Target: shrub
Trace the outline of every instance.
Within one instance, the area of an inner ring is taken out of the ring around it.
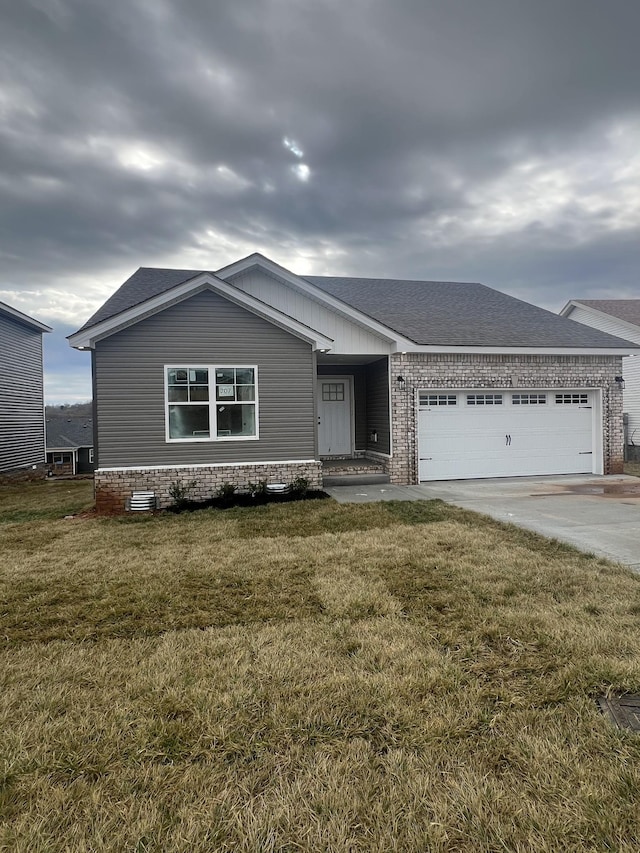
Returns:
[[[225,502],[230,502],[232,501],[237,490],[237,485],[227,482],[223,482],[216,490],[216,497]]]
[[[257,499],[262,499],[266,498],[268,493],[267,488],[267,480],[261,480],[256,483],[248,483],[247,489],[252,498]]]
[[[176,480],[170,484],[168,492],[173,501],[173,506],[178,509],[185,508],[190,502],[189,495],[197,485],[197,480],[191,480],[185,483],[180,480]]]
[[[300,497],[304,497],[307,493],[309,488],[309,482],[307,478],[302,477],[298,477],[293,480],[291,484],[291,488],[292,492]]]

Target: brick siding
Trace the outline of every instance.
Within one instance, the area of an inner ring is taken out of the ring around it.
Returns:
[[[241,490],[246,488],[248,484],[266,480],[268,484],[289,483],[299,477],[307,479],[310,490],[322,487],[322,470],[320,461],[303,462],[209,466],[181,466],[173,468],[96,470],[95,479],[96,510],[101,513],[125,512],[127,498],[135,491],[155,491],[158,508],[164,508],[173,504],[168,489],[179,480],[183,486],[195,480],[196,486],[188,493],[189,500],[204,501],[215,496],[217,488],[225,483],[231,483]]]
[[[419,389],[467,389],[494,388],[507,390],[568,388],[602,390],[602,397],[604,474],[622,473],[623,467],[623,414],[622,391],[614,376],[622,374],[622,358],[614,356],[546,356],[542,355],[442,354],[406,353],[391,356],[391,377],[402,375],[406,381],[405,389],[399,388],[397,382],[391,381],[393,452],[388,472],[392,483],[409,484],[418,482],[417,413],[417,394]]]

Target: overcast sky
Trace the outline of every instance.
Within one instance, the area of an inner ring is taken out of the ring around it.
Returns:
[[[298,273],[479,281],[556,311],[571,297],[639,297],[640,287],[640,3],[635,0],[0,0],[0,299],[56,328],[46,337],[46,395],[51,403],[89,398],[89,355],[71,350],[64,340],[139,266],[172,266],[213,270],[256,250]]]

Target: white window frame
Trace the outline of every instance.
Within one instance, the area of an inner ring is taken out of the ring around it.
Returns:
[[[221,363],[215,364],[199,364],[180,362],[178,363],[164,364],[164,391],[165,403],[164,407],[165,423],[165,439],[167,443],[203,443],[222,442],[255,441],[259,439],[259,418],[258,367],[254,364]],[[207,405],[209,409],[209,421],[210,435],[206,437],[171,438],[169,432],[169,405],[182,405],[179,403],[169,402],[168,381],[168,371],[177,369],[196,370],[208,370],[209,401],[201,401],[198,405]],[[255,434],[250,436],[217,436],[217,406],[225,401],[216,400],[216,370],[222,369],[250,369],[254,371],[254,393],[255,399],[251,401],[238,401],[244,404],[255,405]]]

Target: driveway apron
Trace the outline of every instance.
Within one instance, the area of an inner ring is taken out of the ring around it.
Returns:
[[[397,486],[386,484],[367,486],[331,486],[325,490],[339,502],[363,502],[385,500],[413,500],[438,498],[460,507],[482,513],[500,521],[509,522],[570,544],[584,551],[622,563],[640,572],[640,478],[623,476],[566,475],[560,476],[528,477],[430,482],[416,486]]]

